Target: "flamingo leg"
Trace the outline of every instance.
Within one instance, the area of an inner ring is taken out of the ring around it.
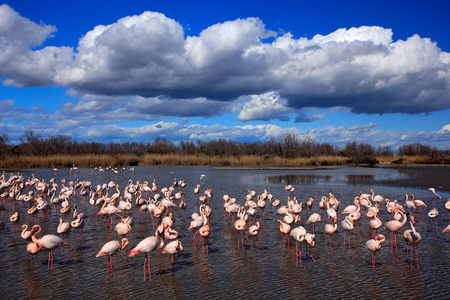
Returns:
[[[346,238],[345,237],[346,233],[344,230],[344,243],[343,254],[345,252],[345,248]]]
[[[144,269],[144,283],[146,280],[146,267],[147,257],[145,257],[144,262],[143,271]]]
[[[417,245],[416,254],[416,259],[417,269],[419,270],[418,254],[418,247]]]
[[[150,260],[150,253],[148,253],[148,266],[149,280],[151,283],[151,275]]]
[[[313,256],[312,257],[311,245],[309,251],[310,256],[314,262],[315,264],[316,262]]]

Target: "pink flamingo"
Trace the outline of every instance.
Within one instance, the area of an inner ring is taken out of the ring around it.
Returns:
[[[53,270],[53,250],[63,245],[69,245],[64,240],[57,236],[52,234],[48,234],[38,239],[36,238],[36,234],[40,232],[42,228],[38,225],[34,225],[32,228],[32,240],[37,246],[48,249],[49,250],[48,267],[48,271],[50,268],[50,262],[52,266],[52,272]]]
[[[421,234],[416,231],[414,225],[414,217],[412,216],[411,215],[410,220],[411,229],[405,231],[404,233],[404,237],[408,245],[409,244],[411,248],[411,268],[412,270],[413,250],[413,246],[416,246],[416,261],[417,267],[419,270],[418,259],[418,246],[422,239]]]
[[[242,244],[242,249],[244,252],[243,237],[243,233],[246,228],[246,222],[243,218],[239,218],[236,222],[235,220],[234,226],[238,232],[238,251],[239,249],[240,240],[243,240],[242,241],[241,246]],[[242,238],[240,239],[239,236],[242,232]]]
[[[13,234],[15,230],[17,233],[18,231],[18,223],[20,222],[21,218],[21,217],[18,212],[15,212],[12,216],[11,214],[10,220],[13,224]]]
[[[371,251],[372,257],[372,263],[374,269],[375,267],[375,258],[376,252],[378,252],[381,248],[381,243],[385,241],[385,236],[381,234],[379,234],[373,239],[371,239],[366,242],[364,246],[370,251]]]
[[[127,219],[123,219],[115,226],[115,230],[119,236],[123,237],[127,235],[132,229],[131,225],[127,223]]]
[[[109,256],[108,263],[108,273],[109,275],[111,269],[111,277],[113,274],[113,255],[117,253],[120,249],[121,252],[124,248],[128,246],[129,242],[127,238],[122,238],[121,242],[117,241],[110,241],[103,245],[103,246],[99,252],[97,253],[95,257],[98,257],[106,255]]]
[[[97,215],[105,215],[105,220],[106,218],[106,216],[109,215],[111,219],[110,228],[110,233],[112,230],[112,218],[114,214],[115,214],[122,218],[122,216],[117,213],[122,213],[122,211],[116,207],[112,205],[106,205],[106,200]]]
[[[71,227],[74,228],[74,232],[76,229],[77,233],[77,242],[80,234],[81,238],[82,241],[83,239],[83,230],[85,223],[83,218],[79,216],[78,215],[77,219],[71,222]],[[81,230],[81,234],[80,232]]]
[[[369,228],[373,231],[373,230],[377,231],[382,225],[382,221],[379,219],[377,214],[375,212],[374,217],[369,223]],[[373,236],[373,232],[372,233],[372,238]]]
[[[411,194],[412,200],[415,204],[415,205],[419,207],[419,213],[423,213],[423,211],[421,209],[422,205],[423,207],[427,207],[427,206],[422,200],[416,199],[415,200],[414,194]]]
[[[173,265],[174,261],[174,255],[175,253],[179,253],[184,251],[184,249],[182,246],[180,241],[178,239],[167,244],[163,250],[161,251],[164,253],[166,253],[172,256],[171,262]]]
[[[178,232],[174,229],[173,229],[172,225],[169,226],[165,224],[163,224],[164,228],[165,228],[164,232],[164,236],[166,240],[170,241],[175,240],[178,236],[179,235]]]
[[[284,243],[286,243],[286,238],[289,246],[289,241],[288,236],[291,231],[292,228],[291,225],[280,220],[277,221],[280,223],[279,228],[280,232],[283,233],[285,238]]]
[[[27,249],[26,249],[29,254],[30,252],[31,262],[31,266],[33,266],[33,255],[35,255],[36,257],[36,264],[37,266],[37,253],[40,252],[41,248],[40,246],[33,242],[27,244]]]
[[[385,229],[391,231],[391,254],[393,250],[393,244],[395,244],[396,252],[398,252],[396,239],[397,233],[406,223],[407,219],[406,215],[400,210],[397,208],[396,207],[396,211],[400,213],[403,217],[403,221],[401,222],[395,219],[390,221],[385,224]]]
[[[320,222],[321,220],[321,216],[319,214],[315,213],[313,213],[313,215],[312,213],[306,223],[307,224],[312,223],[313,225],[313,234],[315,234],[315,223]]]
[[[22,230],[21,237],[26,241],[31,241],[31,238],[32,234],[31,230],[26,230],[28,229],[28,225],[24,224],[23,226],[22,224]]]
[[[148,267],[147,267],[149,275],[149,280],[151,283],[151,278],[150,257],[150,253],[155,250],[160,249],[164,246],[164,242],[163,239],[158,236],[154,235],[156,236],[152,236],[148,237],[140,242],[136,247],[131,250],[128,256],[129,257],[131,257],[139,253],[143,253],[147,254],[147,256],[144,261],[144,283],[146,279],[146,264],[148,259]]]
[[[330,248],[331,246],[331,239],[332,235],[336,232],[337,228],[337,222],[334,222],[334,224],[325,224],[324,229],[324,235],[323,239],[325,239],[325,233],[329,235],[330,237]]]
[[[351,216],[346,216],[344,220],[345,221],[342,221],[341,225],[344,231],[344,251],[342,252],[345,252],[345,245],[346,241],[345,236],[346,235],[345,232],[348,231],[349,231],[348,238],[348,245],[350,250],[350,231],[353,231],[354,229],[354,222],[352,218],[349,217]]]
[[[440,201],[442,198],[438,193],[437,195],[435,188],[429,188],[428,190],[434,194],[439,197]]]
[[[66,239],[67,241],[71,228],[70,222],[63,222],[62,218],[60,218],[60,222],[57,229],[57,232],[63,236],[63,239]]]
[[[256,247],[258,250],[257,237],[259,233],[260,225],[259,221],[254,224],[255,225],[250,226],[249,231],[249,233],[252,238],[252,251],[253,249],[253,240],[255,237],[256,241]]]
[[[206,248],[206,252],[208,255],[209,251],[208,240],[210,233],[210,227],[208,223],[208,218],[204,218],[204,223],[202,227],[198,231],[204,242],[203,243],[202,249],[205,248]]]
[[[304,237],[304,243],[306,244],[306,248],[307,248],[309,244],[309,254],[313,261],[314,261],[315,264],[316,262],[312,254],[311,250],[312,248],[315,244],[315,234],[306,233],[306,235]]]
[[[436,209],[438,208],[434,208],[432,209],[428,212],[428,216],[433,219],[435,220],[435,227],[434,225],[433,228],[433,233],[434,231],[434,227],[436,228],[436,234],[438,233],[437,228],[437,218],[439,214],[438,210]]]
[[[290,236],[294,238],[296,241],[296,267],[298,267],[299,256],[299,252],[300,254],[300,265],[301,263],[301,244],[305,238],[306,232],[305,228],[301,226],[298,226],[290,231]],[[298,250],[298,245],[300,242],[300,250],[299,248]]]

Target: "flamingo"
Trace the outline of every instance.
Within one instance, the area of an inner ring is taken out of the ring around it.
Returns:
[[[380,195],[374,195],[374,191],[372,188],[371,191],[372,201],[379,204],[385,201],[384,197]]]
[[[147,255],[144,261],[144,283],[146,280],[146,265],[148,259],[148,267],[147,267],[149,275],[149,280],[151,283],[151,278],[150,257],[150,253],[155,250],[160,249],[164,246],[164,242],[163,239],[158,236],[154,235],[156,236],[152,236],[148,237],[140,242],[136,247],[131,250],[128,256],[128,257],[132,257],[138,253],[142,253],[147,254]]]
[[[382,221],[379,219],[377,214],[374,214],[374,218],[369,222],[369,229],[377,231],[382,225]],[[373,232],[372,235],[373,237]]]
[[[419,270],[418,259],[418,246],[422,239],[421,234],[416,231],[414,225],[414,218],[412,215],[410,218],[410,223],[411,229],[405,231],[404,233],[404,237],[407,242],[411,247],[411,268],[412,270],[413,250],[413,246],[416,246],[416,261],[417,267]]]
[[[99,252],[97,253],[95,257],[98,257],[106,255],[109,257],[108,262],[108,273],[109,275],[111,269],[111,277],[113,274],[113,255],[117,253],[119,250],[121,251],[126,247],[128,246],[129,242],[127,238],[122,238],[121,242],[117,241],[110,241],[103,245],[103,246]]]
[[[206,252],[208,255],[209,251],[208,240],[210,233],[210,227],[208,223],[208,218],[204,218],[204,222],[203,226],[199,229],[199,233],[201,237],[202,237],[204,242],[203,247],[204,248],[206,244]]]
[[[416,208],[415,203],[413,200],[409,200],[407,194],[405,194],[405,205],[408,209],[408,210],[411,215],[411,209],[415,209]]]
[[[29,254],[30,252],[31,262],[31,267],[33,264],[33,255],[35,255],[36,257],[36,264],[37,266],[37,253],[41,251],[41,247],[35,243],[33,242],[27,244],[27,248],[26,249]]]
[[[254,224],[255,225],[250,226],[249,231],[249,233],[252,238],[252,250],[253,248],[253,240],[255,237],[256,241],[256,247],[258,250],[257,237],[259,233],[260,225],[259,221]]]
[[[31,237],[32,233],[31,230],[26,230],[28,229],[28,225],[24,224],[23,226],[22,224],[22,228],[21,237],[26,241],[31,241]]]
[[[112,230],[112,218],[114,214],[116,214],[121,217],[121,216],[117,214],[122,212],[122,211],[116,207],[112,205],[110,205],[106,206],[106,200],[97,215],[105,215],[105,219],[107,214],[108,215],[109,215],[111,219],[110,229],[110,233]]]
[[[66,245],[70,246],[69,244],[59,237],[55,235],[51,234],[44,235],[44,236],[38,239],[36,238],[36,234],[40,232],[42,228],[38,225],[34,225],[32,228],[32,240],[37,246],[48,249],[49,250],[48,267],[48,271],[50,268],[50,262],[52,267],[52,272],[53,270],[53,250],[61,246]]]
[[[395,244],[396,252],[398,252],[396,240],[396,236],[398,231],[406,224],[407,218],[405,214],[400,210],[397,207],[396,211],[400,213],[403,217],[403,221],[401,222],[397,220],[392,220],[386,223],[385,225],[385,229],[391,231],[391,252],[392,254],[393,244]]]
[[[330,247],[331,245],[331,236],[336,232],[337,228],[337,222],[334,222],[334,224],[325,224],[324,229],[324,235],[323,239],[325,239],[325,233],[330,235]]]
[[[343,214],[349,214],[355,212],[355,211],[360,209],[359,201],[359,197],[357,195],[354,200],[354,204],[350,205],[349,205],[340,213]]]
[[[280,223],[279,228],[280,232],[284,234],[286,239],[289,245],[289,239],[287,239],[288,234],[290,234],[292,228],[291,225],[280,220],[277,221]]]
[[[77,219],[71,222],[71,227],[73,227],[75,232],[76,229],[77,233],[77,240],[78,242],[79,232],[80,231],[81,231],[80,236],[81,234],[81,240],[83,240],[83,230],[85,223],[83,218],[78,217]]]
[[[296,266],[298,267],[299,256],[299,252],[298,245],[300,242],[300,264],[301,262],[301,244],[305,238],[306,232],[305,228],[301,226],[297,226],[299,227],[296,227],[290,231],[290,236],[294,238],[296,241]]]
[[[312,213],[306,223],[307,224],[312,223],[313,225],[313,234],[315,234],[315,223],[320,222],[321,220],[321,216],[317,213],[313,213],[313,215]]]
[[[436,233],[438,233],[437,228],[437,218],[439,214],[438,210],[436,209],[438,208],[434,208],[428,212],[428,216],[433,219],[435,219],[436,227],[435,225],[436,229]],[[434,227],[433,230],[434,232]]]
[[[328,200],[326,203],[327,210],[327,214],[329,218],[331,218],[336,224],[337,219],[337,215],[336,211],[332,206],[331,208],[330,203]]]
[[[312,255],[311,250],[312,248],[315,244],[315,234],[307,233],[306,234],[304,238],[304,242],[306,245],[306,249],[309,244],[309,254],[315,264],[316,262],[313,256]]]
[[[419,213],[423,213],[421,209],[422,205],[423,207],[427,207],[427,206],[422,200],[416,199],[415,200],[414,194],[411,194],[412,200],[413,201],[415,205],[419,207]]]
[[[243,218],[239,218],[239,219],[235,221],[234,226],[235,228],[238,232],[238,251],[239,249],[239,244],[240,240],[239,238],[239,234],[242,233],[242,249],[244,252],[243,239],[243,233],[246,228],[246,222]]]
[[[277,199],[272,202],[272,206],[276,207],[280,205],[280,201],[281,200]]]
[[[70,222],[63,222],[63,220],[64,219],[60,218],[60,222],[57,229],[57,232],[63,236],[63,239],[66,238],[66,241],[69,235],[71,228]]]
[[[344,231],[344,253],[345,251],[345,241],[346,243],[345,236],[345,232],[348,231],[349,231],[348,240],[349,250],[350,248],[350,231],[353,231],[354,229],[354,223],[353,219],[349,216],[346,216],[344,220],[341,224],[342,227]]]
[[[167,244],[162,251],[164,253],[166,253],[172,256],[171,262],[173,265],[174,261],[174,254],[177,253],[183,252],[184,250],[179,240],[175,240]]]
[[[84,218],[82,219],[88,218],[88,216],[82,212],[79,212],[77,209],[77,205],[75,204],[73,208],[74,208],[73,217],[74,220],[78,218],[78,217],[80,218]]]
[[[174,229],[173,229],[172,225],[168,225],[164,224],[165,229],[164,232],[164,236],[167,241],[170,241],[175,240],[178,236],[178,232]]]
[[[385,236],[381,234],[379,234],[373,239],[371,239],[366,242],[364,246],[370,251],[371,251],[372,257],[372,263],[374,269],[375,267],[375,258],[376,252],[378,252],[381,248],[381,243],[385,241]]]
[[[197,240],[197,235],[199,230],[203,225],[206,218],[203,213],[201,216],[195,213],[194,213],[192,217],[192,221],[190,223],[190,227],[189,225],[188,230],[195,230],[195,233],[193,239],[194,244],[196,244]]]
[[[18,233],[18,223],[20,222],[21,218],[20,214],[17,212],[15,212],[12,216],[11,214],[10,220],[13,224],[13,234],[14,232],[14,227]]]
[[[438,193],[437,195],[435,188],[429,188],[428,190],[434,194],[439,197],[440,201],[442,198]]]
[[[313,198],[309,198],[309,199],[306,204],[307,208],[310,210],[309,213],[311,213],[312,205],[313,207],[313,202],[314,202]]]
[[[123,237],[127,235],[131,230],[132,229],[131,225],[128,224],[126,219],[123,219],[115,226],[115,230],[119,236]]]

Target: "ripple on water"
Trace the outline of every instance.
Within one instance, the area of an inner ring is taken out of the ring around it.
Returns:
[[[275,207],[267,205],[258,238],[258,249],[251,249],[251,240],[244,236],[244,252],[237,247],[237,234],[228,215],[224,216],[222,195],[227,194],[237,198],[241,205],[249,189],[260,193],[265,189],[284,202],[288,195],[284,187],[289,181],[296,185],[294,194],[302,203],[312,196],[315,201],[311,212],[320,212],[317,201],[322,196],[332,192],[345,208],[362,191],[367,192],[375,186],[377,193],[403,204],[405,193],[413,193],[441,212],[438,222],[439,231],[448,224],[448,216],[444,207],[445,201],[440,201],[427,191],[430,173],[424,172],[424,184],[420,187],[421,175],[414,174],[417,183],[411,184],[409,177],[412,173],[402,173],[395,170],[351,168],[309,171],[305,170],[277,170],[257,171],[215,170],[209,167],[161,168],[137,167],[134,173],[105,174],[101,175],[92,169],[79,169],[75,175],[61,168],[57,174],[44,170],[32,170],[38,178],[55,178],[58,183],[65,177],[71,180],[90,180],[94,186],[114,180],[122,190],[129,179],[150,182],[156,177],[159,187],[172,185],[174,177],[186,180],[185,199],[188,207],[183,216],[178,209],[173,211],[175,228],[186,252],[175,255],[175,262],[172,266],[167,260],[167,255],[156,252],[151,253],[152,282],[143,282],[144,254],[129,258],[126,254],[143,239],[155,233],[150,218],[139,221],[137,207],[129,213],[136,220],[129,248],[114,256],[114,276],[109,276],[107,270],[107,257],[94,258],[104,242],[114,239],[119,240],[115,232],[110,232],[103,222],[103,218],[92,214],[87,218],[82,241],[77,241],[75,232],[69,236],[71,247],[66,251],[55,250],[54,272],[47,272],[48,250],[38,254],[38,265],[31,267],[26,245],[17,234],[13,235],[9,221],[7,231],[2,232],[0,248],[0,279],[2,291],[12,297],[26,299],[79,297],[83,295],[98,299],[142,297],[148,298],[227,299],[258,299],[351,298],[400,299],[446,298],[449,291],[445,280],[450,272],[450,235],[433,234],[431,221],[426,214],[416,216],[416,229],[422,233],[423,239],[419,247],[419,271],[414,262],[412,270],[401,231],[398,237],[398,253],[390,253],[390,233],[380,228],[386,239],[376,257],[376,268],[372,269],[370,252],[362,246],[372,236],[365,221],[361,220],[360,231],[351,237],[351,248],[344,251],[343,232],[340,223],[330,246],[328,236],[323,241],[323,224],[316,225],[316,245],[311,249],[316,263],[309,259],[303,243],[301,265],[296,268],[295,243],[288,247],[283,245],[284,236],[279,232]],[[208,177],[207,183],[214,193],[208,256],[200,246],[196,251],[192,241],[194,233],[187,231],[191,213],[199,209],[192,191],[203,173]],[[59,218],[53,211],[41,234],[55,233]],[[92,212],[88,201],[77,194],[73,200],[81,211]],[[7,202],[6,210],[0,212],[0,220],[8,220],[13,207]],[[312,227],[304,223],[310,211],[304,207],[300,224],[310,232]],[[385,222],[390,218],[384,209],[379,216]],[[34,223],[23,213],[24,224]],[[114,216],[114,224],[120,219]]]

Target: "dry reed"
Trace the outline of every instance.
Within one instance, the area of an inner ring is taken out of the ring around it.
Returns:
[[[349,157],[341,156],[323,156],[303,157],[288,159],[282,157],[265,155],[265,156],[246,155],[238,156],[209,156],[202,154],[195,155],[179,154],[147,154],[140,156],[128,154],[105,155],[60,155],[38,156],[11,156],[0,160],[0,168],[36,168],[69,167],[75,166],[84,167],[95,167],[99,166],[106,167],[110,166],[114,167],[129,166],[184,165],[184,166],[197,165],[229,166],[258,165],[281,166],[319,166],[344,165],[349,163]],[[376,157],[380,164],[425,164],[430,163],[430,158],[426,156],[390,156],[388,157]]]

